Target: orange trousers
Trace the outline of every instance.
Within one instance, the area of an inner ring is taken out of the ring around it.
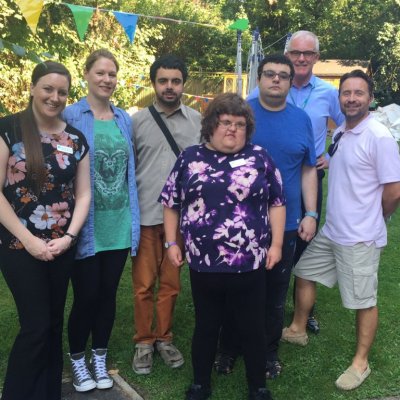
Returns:
[[[152,344],[156,341],[172,341],[172,330],[173,316],[176,300],[180,290],[180,268],[174,267],[169,261],[167,255],[167,250],[164,246],[165,240],[164,228],[163,224],[152,226],[141,226],[141,230],[139,248],[136,256],[132,257],[132,275],[134,306],[134,320],[136,332],[133,338],[136,343]],[[183,241],[179,232],[177,232],[177,242],[181,249],[183,255]]]

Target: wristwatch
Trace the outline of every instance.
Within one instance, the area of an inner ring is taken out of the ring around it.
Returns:
[[[173,242],[166,242],[164,243],[164,247],[167,249],[174,245],[177,245],[176,241],[171,241]]]
[[[67,236],[71,238],[71,242],[70,247],[74,246],[76,243],[78,238],[77,236],[72,234],[68,232],[67,232],[63,235],[66,236]]]
[[[314,211],[306,211],[304,215],[310,217],[311,217],[317,220],[318,218],[318,213]]]

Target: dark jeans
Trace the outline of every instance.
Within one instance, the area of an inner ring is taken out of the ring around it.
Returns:
[[[286,298],[290,280],[297,235],[297,231],[286,231],[284,235],[284,239],[282,251],[282,259],[272,270],[266,271],[265,277],[266,299],[264,310],[265,316],[266,355],[267,361],[278,360],[278,355],[277,353],[283,327]],[[228,308],[228,311],[224,318],[223,326],[221,330],[219,347],[221,352],[234,356],[238,355],[241,350],[235,328],[232,322],[232,310]]]
[[[193,300],[195,309],[195,328],[192,343],[192,361],[194,376],[194,383],[209,386],[211,377],[212,368],[215,357],[219,333],[227,304],[232,312],[232,323],[236,330],[238,339],[243,351],[249,388],[255,389],[265,387],[265,340],[264,330],[265,320],[264,306],[265,302],[265,269],[261,266],[258,270],[244,273],[212,273],[196,272],[190,268],[190,274]]]
[[[107,348],[115,318],[116,306],[116,293],[126,260],[128,253],[128,249],[120,250],[104,251],[87,258],[75,261],[71,277],[74,295],[74,299],[68,323],[68,334],[70,350],[71,354],[79,353],[85,351],[86,346],[90,333],[92,336],[92,349]]]
[[[24,250],[11,250],[0,246],[1,271],[16,303],[20,326],[20,330],[16,338],[9,357],[2,395],[2,400],[60,400],[63,364],[62,339],[64,309],[68,285],[74,257],[75,249],[71,249],[53,261],[46,262],[37,260]]]

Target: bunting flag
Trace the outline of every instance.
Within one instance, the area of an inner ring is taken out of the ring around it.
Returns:
[[[82,42],[86,33],[91,18],[94,10],[94,8],[90,7],[76,5],[63,3],[69,7],[73,15],[77,28],[79,37]]]
[[[228,27],[229,29],[236,30],[240,30],[242,31],[247,29],[249,25],[249,21],[246,19],[238,19],[232,24]]]
[[[15,0],[21,10],[22,14],[26,20],[28,25],[34,34],[36,31],[37,25],[43,6],[43,0]]]
[[[134,14],[127,13],[115,11],[113,11],[113,14],[124,29],[126,34],[128,37],[131,43],[133,42],[137,23],[138,19],[138,15]]]

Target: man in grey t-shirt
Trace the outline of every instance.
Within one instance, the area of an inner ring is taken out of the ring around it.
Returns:
[[[183,252],[183,242],[178,231],[175,237],[167,238],[164,231],[162,206],[157,200],[168,176],[176,160],[176,156],[158,124],[147,107],[133,115],[134,132],[133,136],[136,154],[136,176],[140,210],[141,228],[139,248],[136,256],[132,258],[132,277],[134,292],[134,315],[136,332],[134,338],[136,345],[132,368],[138,374],[147,374],[151,372],[154,347],[156,347],[166,364],[172,368],[180,367],[184,361],[181,353],[172,343],[172,324],[175,302],[180,289],[180,269],[173,266],[169,261],[167,255],[167,248],[176,245],[180,246]],[[150,77],[155,93],[155,101],[153,106],[167,127],[180,150],[200,142],[200,113],[182,104],[181,99],[187,75],[186,65],[179,58],[167,54],[155,61],[150,68]],[[157,293],[155,296],[155,288],[158,281]],[[156,314],[154,319],[154,309]]]

